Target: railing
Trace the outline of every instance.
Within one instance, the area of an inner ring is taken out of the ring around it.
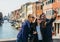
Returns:
[[[54,23],[54,27],[55,37],[57,33],[59,34],[60,29],[59,31],[60,25],[60,23]]]

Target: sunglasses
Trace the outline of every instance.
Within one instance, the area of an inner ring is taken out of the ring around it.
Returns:
[[[36,20],[40,20],[42,19],[38,19]]]
[[[32,16],[31,16],[30,18],[36,18]]]

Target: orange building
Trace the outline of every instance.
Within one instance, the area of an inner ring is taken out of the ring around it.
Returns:
[[[55,1],[52,6],[54,10],[55,9],[58,13],[58,15],[57,19],[60,20],[60,0],[55,0]]]
[[[36,16],[40,16],[41,15],[43,11],[42,10],[42,3],[40,2],[35,2],[36,4],[36,9],[35,13],[36,11]]]
[[[51,18],[51,17],[53,14],[53,10],[55,10],[59,13],[56,15],[58,15],[55,22],[54,21],[55,25],[54,23],[55,31],[56,34],[56,28],[58,33],[59,33],[60,28],[59,30],[60,26],[60,0],[46,0],[42,3],[44,3],[43,10],[44,13],[46,14],[47,18]]]
[[[43,12],[47,15],[49,15],[46,17],[51,18],[49,17],[53,15],[53,10],[56,10],[58,13],[58,17],[57,18],[59,21],[60,17],[60,11],[59,13],[60,9],[60,4],[59,6],[60,2],[59,0],[46,0],[45,2],[44,0]]]

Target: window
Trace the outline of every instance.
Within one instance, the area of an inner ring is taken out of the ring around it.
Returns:
[[[41,9],[43,9],[43,6],[41,4]]]
[[[48,10],[46,11],[46,15],[49,15],[47,16],[51,15],[50,16],[53,15],[53,10]]]
[[[36,4],[36,9],[38,10],[42,9],[42,3],[38,2]]]
[[[46,5],[51,3],[55,2],[55,0],[47,0]]]
[[[33,12],[33,8],[32,7],[34,6],[30,5],[27,7],[27,14],[32,14]]]
[[[24,18],[25,14],[23,13],[22,12],[21,18]]]
[[[41,5],[39,4],[41,3],[37,3],[36,8],[38,10],[40,10]]]
[[[58,11],[58,15],[60,15],[60,8],[58,8],[57,11]]]
[[[37,6],[36,9],[39,10],[39,6]]]

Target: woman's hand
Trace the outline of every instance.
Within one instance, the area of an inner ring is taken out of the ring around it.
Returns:
[[[57,17],[58,12],[54,10],[54,15],[51,17],[53,18]]]
[[[33,34],[37,34],[36,30],[35,32],[34,30]]]

